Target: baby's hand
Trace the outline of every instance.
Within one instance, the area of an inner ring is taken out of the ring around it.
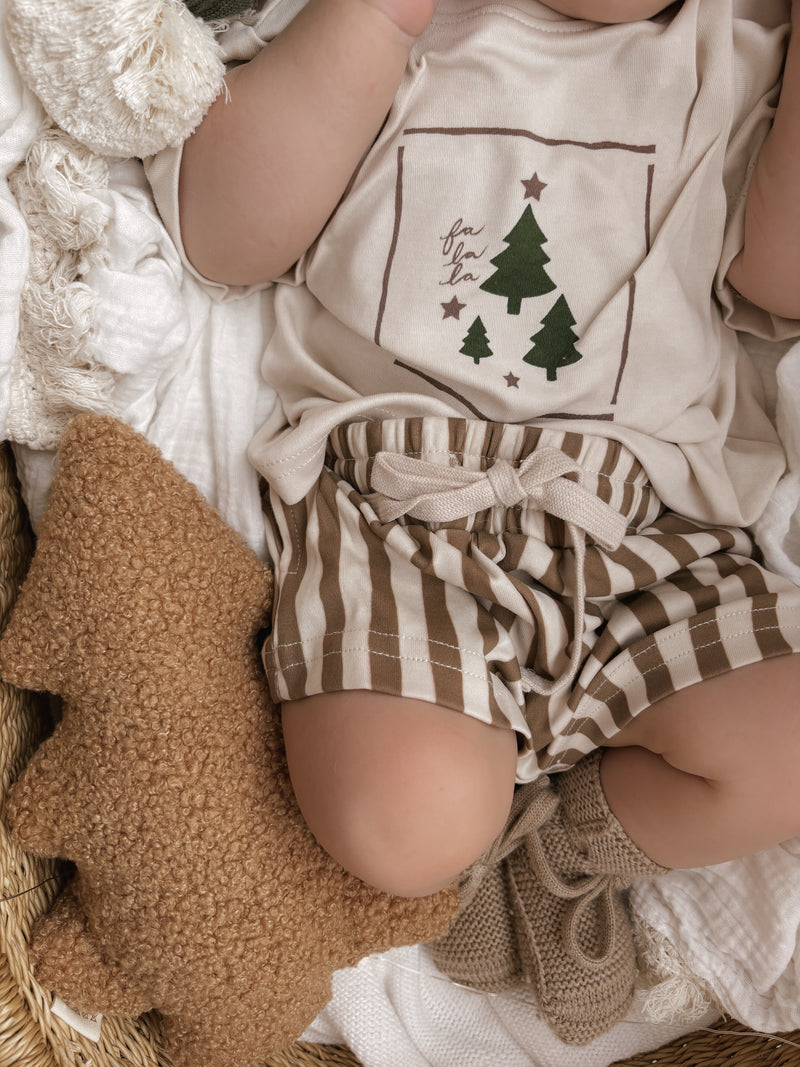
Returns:
[[[428,25],[438,4],[438,0],[361,0],[383,13],[405,34],[414,38],[418,37]]]

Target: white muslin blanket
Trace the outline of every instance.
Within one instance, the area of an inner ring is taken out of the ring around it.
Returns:
[[[642,992],[629,1019],[582,1051],[566,1047],[554,1038],[525,997],[483,995],[451,984],[438,974],[424,948],[396,950],[336,976],[333,1001],[306,1036],[312,1039],[347,1042],[367,1067],[467,1067],[472,1064],[604,1067],[615,1060],[658,1045],[715,1017],[720,1006],[756,1031],[800,1028],[800,842],[795,841],[748,859],[700,871],[677,872],[634,888],[633,903],[638,919],[678,975],[657,986],[665,996]],[[274,393],[259,378],[260,355],[272,323],[269,293],[255,293],[220,305],[186,275],[153,206],[141,164],[130,161],[112,166],[108,185],[85,193],[77,211],[102,222],[102,248],[87,259],[78,295],[86,296],[82,340],[106,386],[95,406],[120,416],[156,444],[263,557],[265,552],[258,482],[245,457],[247,443],[270,409]],[[759,355],[789,458],[789,468],[756,530],[770,566],[800,581],[800,347],[765,348]],[[30,228],[6,180],[0,188],[0,434],[6,438],[23,420],[17,345],[21,299],[29,272]],[[39,105],[22,87],[4,43],[0,39],[0,166],[4,180],[20,165],[44,120]],[[54,450],[26,444],[15,447],[27,502],[34,520],[41,514],[52,477]],[[49,327],[55,347],[70,324],[55,316]],[[680,1010],[674,1022],[653,1022],[653,1013],[666,1015],[671,1004]]]

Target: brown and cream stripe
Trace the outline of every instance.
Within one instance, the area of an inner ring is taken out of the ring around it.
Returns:
[[[532,781],[540,772],[565,769],[622,728],[634,715],[671,692],[746,663],[800,649],[800,589],[761,567],[750,535],[736,528],[708,528],[665,511],[635,457],[617,442],[571,432],[448,418],[414,418],[343,424],[331,436],[326,467],[313,493],[293,507],[274,497],[270,503],[271,549],[276,569],[276,597],[272,632],[263,653],[275,700],[287,701],[320,692],[367,689],[427,700],[515,730],[520,738],[518,778]],[[627,535],[613,550],[588,540],[583,575],[586,590],[581,665],[571,685],[547,697],[532,691],[527,678],[557,679],[569,663],[574,622],[575,552],[567,524],[524,501],[515,507],[497,506],[447,522],[426,524],[403,515],[392,523],[379,521],[370,474],[378,453],[395,453],[480,472],[502,459],[517,467],[535,450],[557,447],[581,467],[583,485],[626,519]]]

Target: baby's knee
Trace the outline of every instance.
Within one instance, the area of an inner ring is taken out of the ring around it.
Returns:
[[[354,875],[382,890],[402,896],[425,896],[449,884],[489,846],[503,827],[512,800],[516,760],[515,734],[425,702],[358,691],[316,696],[284,706],[283,717],[288,763],[299,805],[314,836],[330,855]]]

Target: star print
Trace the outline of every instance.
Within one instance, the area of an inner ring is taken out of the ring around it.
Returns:
[[[450,302],[442,302],[441,305],[444,310],[443,319],[453,318],[460,321],[460,313],[462,309],[466,307],[466,304],[460,302],[455,295]]]
[[[521,184],[525,187],[525,192],[524,199],[532,198],[539,201],[542,191],[547,187],[547,183],[542,182],[539,178],[536,172],[529,180],[521,180]]]
[[[518,388],[518,384],[520,379],[511,372],[504,376],[505,379],[509,388],[513,387]]]

